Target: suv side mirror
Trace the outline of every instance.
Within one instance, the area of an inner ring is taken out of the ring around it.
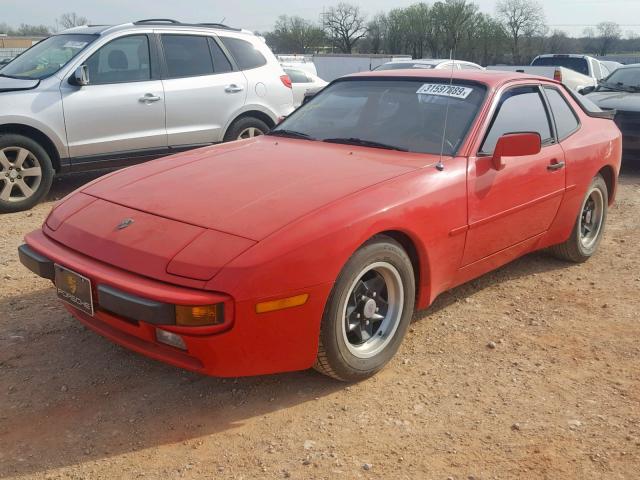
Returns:
[[[73,74],[69,79],[69,83],[76,86],[86,86],[90,84],[89,71],[87,65],[82,65],[77,68]]]
[[[578,91],[583,95],[586,95],[595,91],[596,87],[592,86],[587,86]]]
[[[503,157],[512,157],[534,155],[541,151],[541,138],[539,134],[534,132],[528,132],[524,133],[512,133],[506,134],[499,138],[495,147],[492,159],[492,165],[495,170],[501,170],[505,168],[506,164]]]

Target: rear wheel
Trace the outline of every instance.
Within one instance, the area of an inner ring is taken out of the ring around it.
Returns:
[[[412,317],[415,300],[415,280],[411,262],[403,248],[391,238],[379,235],[359,249],[349,260],[340,274],[326,305],[321,327],[318,356],[314,368],[322,373],[343,381],[356,381],[369,377],[384,367],[396,352],[400,345]]]
[[[269,130],[268,125],[263,121],[254,117],[244,117],[235,121],[229,128],[225,136],[225,141],[230,141],[247,139],[266,134]]]
[[[51,186],[54,174],[54,170],[49,156],[42,146],[30,138],[16,134],[5,134],[0,136],[0,213],[8,213],[26,210],[31,208],[39,202],[48,192]]]
[[[588,188],[571,235],[568,240],[561,244],[551,247],[551,252],[559,258],[578,263],[588,260],[596,251],[602,239],[607,217],[608,205],[608,192],[606,184],[601,175],[597,175],[592,181]]]

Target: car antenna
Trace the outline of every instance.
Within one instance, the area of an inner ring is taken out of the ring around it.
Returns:
[[[447,93],[447,97],[445,115],[443,132],[441,146],[439,161],[436,165],[436,169],[439,171],[444,171],[443,155],[445,143],[447,127],[448,119],[449,108],[451,95],[451,89],[453,80],[453,76],[455,64],[454,63],[453,56],[454,50],[450,49],[450,55],[451,67],[449,83],[449,89]]]

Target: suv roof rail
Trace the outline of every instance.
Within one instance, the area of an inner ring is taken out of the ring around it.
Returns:
[[[236,31],[241,31],[241,29],[239,28],[230,27],[230,26],[220,23],[214,23],[207,22],[203,23],[199,23],[196,25],[201,26],[216,28],[229,30]]]
[[[207,22],[194,24],[190,23],[184,23],[173,19],[155,18],[150,19],[146,19],[140,20],[133,22],[134,25],[171,25],[191,27],[200,27],[221,29],[240,32],[243,29],[231,27],[227,25],[220,23]]]
[[[133,22],[134,25],[140,24],[153,23],[165,23],[176,24],[180,24],[182,23],[178,21],[173,19],[161,18],[153,18],[151,19],[144,19]]]

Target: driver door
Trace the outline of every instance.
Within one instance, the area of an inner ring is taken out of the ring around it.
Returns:
[[[468,176],[468,219],[469,227],[462,266],[471,264],[539,235],[549,228],[556,215],[565,191],[564,151],[557,141],[547,103],[538,85],[513,87],[502,93],[498,106],[477,157],[470,158]],[[498,139],[506,133],[537,132],[542,140],[542,148],[539,154],[520,157],[505,157],[506,168],[499,170],[492,168],[491,157]]]
[[[85,63],[88,67],[89,84],[81,87],[70,85],[66,80],[62,82],[61,89],[70,155],[76,162],[95,160],[95,156],[117,153],[165,152],[168,146],[165,122],[165,103],[162,82],[158,77],[159,67],[155,63],[156,56],[151,54],[151,43],[147,34],[136,34],[117,38],[99,48]]]

